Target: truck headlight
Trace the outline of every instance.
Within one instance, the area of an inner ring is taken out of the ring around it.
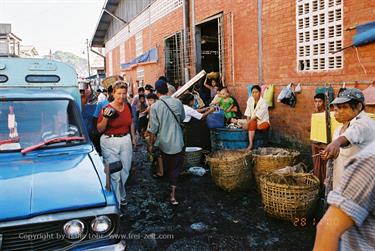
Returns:
[[[112,223],[111,219],[107,216],[100,216],[95,218],[94,218],[91,223],[91,227],[94,232],[100,234],[104,234],[108,232],[111,228],[112,227]]]
[[[63,231],[66,239],[67,238],[69,240],[78,240],[83,239],[85,231],[85,226],[83,222],[79,220],[72,220],[64,224],[63,229]]]

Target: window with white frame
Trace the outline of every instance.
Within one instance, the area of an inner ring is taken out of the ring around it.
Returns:
[[[143,50],[143,44],[142,31],[138,32],[135,36],[136,52],[136,57],[140,56],[141,54],[142,56]]]
[[[125,60],[125,43],[122,43],[120,46],[120,64],[122,64],[126,63]]]
[[[343,51],[331,54],[343,48],[343,0],[296,0],[296,11],[297,57],[297,70],[302,72],[309,71],[314,71],[335,70],[343,68]]]
[[[136,79],[140,81],[140,82],[144,81],[144,68],[142,67],[137,67],[136,74]]]

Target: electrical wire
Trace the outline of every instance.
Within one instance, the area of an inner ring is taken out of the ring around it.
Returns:
[[[362,68],[362,70],[363,70],[366,75],[367,73],[366,68],[364,66],[361,62],[360,59],[357,47],[353,47],[355,48],[357,58],[359,63]]]

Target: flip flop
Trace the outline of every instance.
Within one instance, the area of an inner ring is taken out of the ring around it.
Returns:
[[[153,174],[152,177],[156,179],[161,179],[165,176],[163,175]]]
[[[170,199],[170,201],[171,205],[175,206],[179,204],[179,202],[174,199]]]

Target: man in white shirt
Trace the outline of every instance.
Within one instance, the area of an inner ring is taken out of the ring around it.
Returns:
[[[214,111],[214,107],[208,107],[195,110],[191,107],[194,105],[195,101],[194,95],[190,93],[185,93],[180,99],[183,104],[184,109],[185,113],[185,118],[183,121],[185,125],[184,135],[185,141],[185,146],[189,146],[200,147],[209,151],[211,147],[210,136],[210,132],[205,121],[203,119],[209,115],[210,113]]]

